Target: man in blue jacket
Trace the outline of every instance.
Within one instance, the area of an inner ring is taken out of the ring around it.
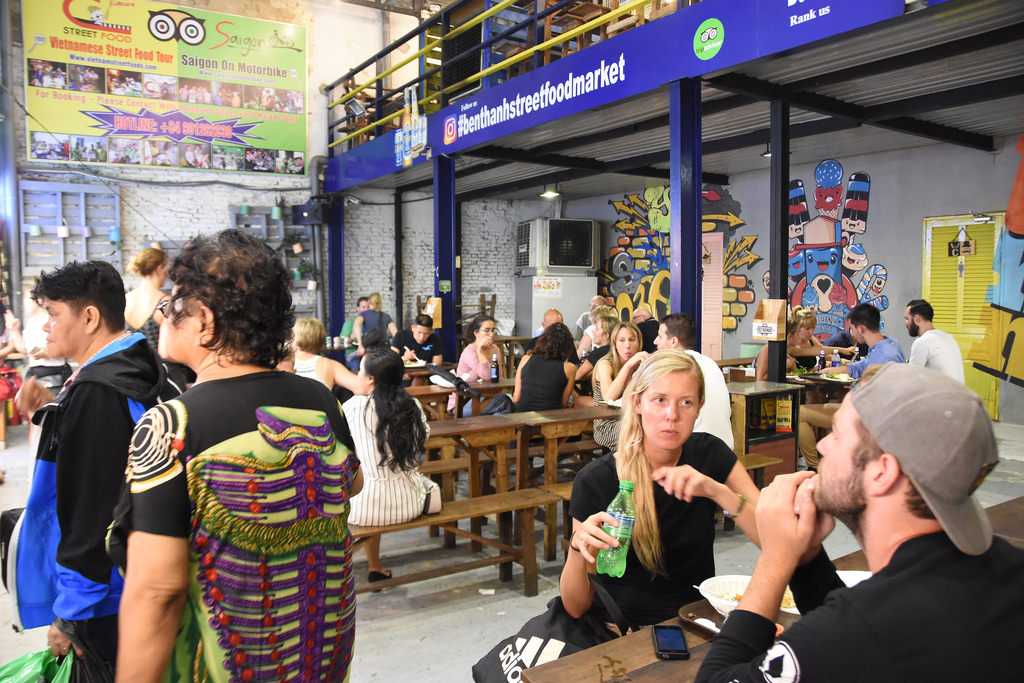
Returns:
[[[25,629],[49,625],[48,643],[54,655],[65,656],[73,646],[77,655],[75,664],[112,681],[117,645],[117,616],[123,580],[106,554],[104,541],[122,486],[130,441],[136,420],[170,391],[163,366],[141,334],[126,332],[124,284],[119,274],[108,262],[75,262],[42,275],[32,296],[48,312],[46,352],[52,357],[66,357],[80,366],[55,397],[31,378],[18,399],[41,430],[32,485],[24,513],[13,535],[9,579],[17,608],[16,619]]]

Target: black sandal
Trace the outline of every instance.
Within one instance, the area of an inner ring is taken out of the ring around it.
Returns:
[[[373,583],[387,580],[392,578],[392,572],[386,569],[383,571],[369,571],[368,576],[368,582]],[[382,592],[383,589],[377,589],[372,592],[377,593]]]

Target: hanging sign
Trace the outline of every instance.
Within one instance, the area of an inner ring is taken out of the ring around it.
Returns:
[[[305,173],[308,115],[306,30],[300,26],[142,0],[34,0],[21,3],[25,54],[25,102],[30,115],[26,128],[29,160],[296,174]]]
[[[976,254],[976,242],[972,239],[962,241],[956,240],[952,241],[947,244],[948,252],[949,257],[971,256]]]

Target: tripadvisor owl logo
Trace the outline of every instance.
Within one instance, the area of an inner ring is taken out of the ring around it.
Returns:
[[[722,22],[715,18],[709,18],[698,26],[693,39],[694,52],[698,59],[708,61],[717,55],[724,43],[725,34]]]

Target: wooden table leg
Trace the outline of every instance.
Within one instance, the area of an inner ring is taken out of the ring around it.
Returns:
[[[455,483],[455,473],[447,473],[442,476],[442,501],[450,501],[454,500]],[[445,531],[444,536],[444,548],[454,548],[456,544],[455,533]],[[450,460],[455,458],[455,446],[447,446],[441,449],[442,460]],[[459,523],[455,522],[456,526]]]
[[[552,561],[556,559],[557,534],[557,507],[554,503],[545,507],[544,556],[546,561]],[[545,465],[544,478],[545,484],[553,484],[557,482],[557,471],[559,439],[550,437],[545,439]]]
[[[516,459],[516,483],[518,491],[529,487],[529,476],[531,464],[529,454],[529,443],[535,431],[533,427],[523,426],[518,431]],[[520,543],[520,526],[518,520],[520,513],[516,511],[515,538],[515,544]]]
[[[472,499],[481,495],[481,486],[480,457],[477,448],[468,448],[470,461],[469,474],[469,494]],[[470,520],[471,532],[479,536],[482,532],[482,518],[477,517]],[[471,550],[474,554],[482,551],[482,544],[476,541],[471,541]]]
[[[513,517],[511,513],[506,512],[498,514],[499,539],[502,544],[509,545],[512,543],[514,534],[512,526],[513,522]],[[499,564],[499,579],[502,581],[511,581],[513,573],[513,561]]]
[[[523,540],[520,546],[521,560],[524,571],[524,596],[529,597],[536,596],[538,592],[538,571],[536,553],[536,546],[534,542],[534,509],[521,510],[519,519],[520,535]]]
[[[495,483],[496,493],[503,493],[509,491],[509,473],[508,450],[506,444],[498,444],[494,446],[495,454],[495,464],[496,468]]]

